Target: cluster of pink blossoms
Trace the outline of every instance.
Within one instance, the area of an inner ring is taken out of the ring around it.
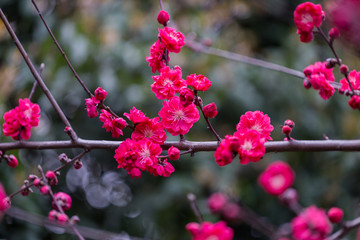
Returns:
[[[301,212],[298,216],[293,219],[291,223],[292,229],[292,235],[295,240],[325,240],[330,234],[332,230],[332,226],[324,210],[320,209],[315,206],[310,206]]]
[[[355,71],[357,70],[352,70],[348,75],[349,80],[354,90],[360,91],[360,72]],[[348,103],[353,109],[360,109],[360,96],[356,95],[353,95],[350,99]],[[339,88],[339,93],[343,94],[352,91],[350,87],[346,78],[344,78],[340,80],[341,86],[340,90]]]
[[[246,164],[250,162],[256,162],[260,160],[265,153],[265,149],[264,145],[266,141],[271,140],[270,134],[274,128],[270,123],[270,119],[267,114],[263,114],[262,112],[258,111],[253,112],[249,111],[240,117],[240,120],[236,127],[237,131],[232,135],[227,135],[222,141],[219,146],[215,152],[214,156],[216,161],[219,166],[223,166],[228,164],[232,162],[233,158],[236,154],[239,154],[240,162],[242,164]]]
[[[227,227],[225,221],[221,221],[214,224],[210,222],[202,222],[201,224],[193,222],[186,225],[186,229],[190,232],[194,240],[218,239],[225,240],[232,240],[234,235],[233,230],[229,227]]]
[[[297,27],[297,32],[300,36],[300,41],[305,42],[310,42],[313,38],[313,28],[315,27],[319,27],[322,23],[324,17],[325,19],[325,14],[320,4],[314,4],[310,2],[306,2],[297,6],[297,7],[294,12],[294,20]]]
[[[328,99],[334,94],[335,90],[333,86],[330,84],[335,80],[333,72],[333,68],[327,68],[326,63],[327,62],[316,62],[312,65],[310,65],[304,69],[304,73],[306,77],[304,81],[304,86],[307,88],[313,87],[315,90],[319,90],[319,94],[324,100]]]
[[[19,99],[19,106],[12,109],[4,114],[4,118],[3,131],[5,136],[11,136],[15,140],[19,140],[19,136],[21,139],[28,140],[31,135],[31,131],[32,127],[36,127],[39,123],[40,113],[40,109],[38,105],[34,103],[32,103],[29,99],[25,98],[26,99]]]
[[[282,194],[285,190],[292,186],[293,183],[295,178],[295,173],[287,163],[280,161],[276,161],[272,163],[265,169],[265,171],[261,173],[258,179],[258,182],[261,187],[263,187],[266,192],[272,195],[273,195],[277,196]]]

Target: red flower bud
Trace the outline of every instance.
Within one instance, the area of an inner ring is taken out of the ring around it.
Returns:
[[[343,214],[344,214],[342,209],[335,207],[331,208],[328,212],[328,214],[329,220],[333,223],[337,223],[341,222],[343,218]]]
[[[218,113],[217,108],[215,104],[216,103],[211,103],[207,105],[203,108],[204,115],[209,118],[214,118]]]
[[[284,125],[286,125],[292,128],[296,125],[295,124],[292,120],[289,119],[284,121]]]
[[[169,21],[169,15],[166,11],[162,10],[161,10],[158,15],[157,17],[157,21],[161,24],[165,26],[166,26],[168,21]]]
[[[340,37],[340,30],[339,32],[338,28],[334,27],[330,29],[329,34],[329,35],[332,41],[333,40],[337,38]]]
[[[105,99],[107,95],[107,91],[102,89],[103,88],[99,87],[95,90],[95,97],[97,100],[102,101]]]
[[[41,194],[46,195],[48,195],[50,191],[50,187],[47,185],[45,185],[41,187],[40,190]]]
[[[172,160],[178,160],[180,156],[180,150],[177,148],[173,146],[171,146],[168,150],[169,159]]]
[[[347,74],[349,71],[349,69],[347,65],[343,64],[340,66],[340,72],[343,74]]]
[[[286,125],[282,127],[282,131],[285,135],[289,135],[290,134],[292,130],[291,127],[290,127]]]
[[[14,168],[18,165],[18,161],[16,157],[15,156],[11,154],[12,155],[10,155],[7,157],[6,158],[7,163],[9,167]]]
[[[58,182],[56,175],[53,171],[47,171],[45,177],[46,175],[47,180],[50,185],[56,185]]]
[[[74,168],[77,170],[81,168],[83,165],[81,161],[82,160],[76,160],[74,164]]]
[[[179,93],[180,95],[180,103],[185,107],[191,104],[192,103],[193,103],[195,97],[194,93],[191,89],[187,88],[182,88]]]

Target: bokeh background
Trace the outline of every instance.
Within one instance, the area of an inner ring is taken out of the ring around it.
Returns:
[[[296,173],[295,187],[298,191],[300,204],[307,206],[314,204],[325,209],[334,206],[344,208],[346,220],[358,216],[360,170],[359,153],[329,152],[301,153],[269,153],[259,162],[242,166],[236,160],[226,167],[217,167],[212,152],[196,153],[194,157],[185,156],[173,164],[176,170],[170,178],[154,177],[146,173],[139,179],[131,179],[124,170],[118,169],[111,150],[94,150],[83,158],[83,168],[79,170],[69,168],[61,172],[60,183],[53,190],[67,192],[73,197],[73,205],[68,215],[78,215],[81,220],[80,225],[120,234],[126,240],[129,236],[150,239],[191,239],[184,227],[188,222],[197,221],[186,198],[188,192],[194,193],[206,220],[215,222],[220,218],[210,214],[205,202],[211,193],[219,191],[232,195],[276,226],[289,222],[295,216],[273,197],[266,194],[257,184],[257,177],[269,163],[280,159],[290,164]],[[155,19],[160,8],[158,0],[37,0],[38,4],[51,28],[79,74],[92,91],[99,85],[108,91],[107,104],[120,116],[134,106],[142,110],[150,117],[155,117],[162,106],[150,89],[152,73],[145,60],[149,53],[149,48],[156,39],[159,25]],[[301,79],[284,74],[204,54],[185,47],[179,54],[171,55],[171,66],[180,65],[185,76],[192,73],[205,74],[214,84],[209,91],[201,95],[205,103],[216,102],[220,114],[211,121],[221,136],[233,133],[241,115],[247,111],[259,110],[269,115],[275,129],[271,135],[274,140],[283,140],[280,127],[287,118],[297,123],[292,136],[296,139],[324,139],[324,134],[331,139],[355,139],[360,137],[360,114],[347,106],[347,97],[337,94],[325,102],[315,90],[305,90]],[[328,47],[318,38],[309,44],[300,43],[292,18],[293,10],[302,1],[262,0],[172,0],[164,2],[165,9],[170,13],[172,26],[201,42],[212,42],[214,47],[262,59],[302,71],[308,65],[332,56]],[[37,66],[45,62],[43,78],[81,138],[112,140],[97,118],[88,119],[83,101],[87,96],[75,79],[45,29],[29,0],[2,0],[0,6],[8,17],[30,57]],[[17,105],[18,98],[28,97],[34,80],[3,25],[0,23],[0,115]],[[0,180],[8,193],[17,190],[30,173],[37,173],[36,165],[41,164],[45,170],[60,166],[57,157],[63,151],[71,157],[79,153],[79,148],[74,150],[12,151],[21,161],[17,169],[11,169],[3,162],[0,168]],[[352,69],[360,69],[358,31],[356,7],[345,5],[343,1],[318,1],[328,8],[347,6],[343,38],[335,44],[343,61]],[[44,227],[4,215],[0,227],[0,239],[77,239],[56,228]],[[32,131],[31,140],[67,140],[62,124],[43,93],[37,88],[34,99],[42,109],[40,126]],[[51,207],[50,200],[36,189],[29,197],[15,196],[12,206],[46,217]],[[188,140],[216,140],[206,128],[205,121],[201,118],[187,135]],[[231,225],[235,230],[235,239],[267,239],[242,222]],[[331,14],[327,13],[327,20],[323,27],[328,31],[341,13]],[[13,141],[1,133],[0,142]],[[132,134],[127,130],[121,140]]]

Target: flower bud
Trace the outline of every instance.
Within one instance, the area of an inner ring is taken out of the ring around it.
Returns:
[[[180,150],[177,148],[173,146],[171,146],[168,150],[169,159],[172,160],[178,160],[180,156]]]
[[[291,132],[292,131],[291,127],[290,127],[286,125],[284,125],[283,127],[282,125],[282,129],[283,135],[284,133],[287,137]]]
[[[215,104],[216,103],[211,103],[207,105],[203,108],[204,115],[209,118],[214,118],[218,113],[217,108]]]
[[[107,95],[107,91],[102,89],[103,88],[99,87],[95,90],[95,97],[97,100],[102,101],[105,99]]]
[[[41,194],[46,195],[48,195],[50,191],[50,187],[47,185],[43,185],[45,186],[40,187],[40,190]]]
[[[57,219],[57,217],[59,214],[60,213],[55,210],[51,210],[48,215],[48,219],[51,221],[56,221]]]
[[[305,78],[303,82],[303,86],[307,89],[310,89],[311,88],[311,84],[309,80],[306,78]]]
[[[340,66],[340,72],[345,75],[346,74],[349,72],[349,69],[347,65],[343,64]]]
[[[10,156],[9,154],[7,158],[6,156],[6,161],[9,167],[14,168],[18,165],[18,161],[16,157],[12,154]]]
[[[31,188],[27,188],[24,184],[21,188],[21,192],[20,192],[22,196],[28,196],[32,191],[32,189]]]
[[[343,217],[344,214],[342,209],[336,207],[332,207],[328,212],[328,216],[330,221],[333,223],[338,223],[342,221]]]
[[[161,24],[165,26],[166,26],[168,21],[169,21],[169,15],[166,11],[162,10],[161,10],[158,15],[157,17],[157,21]]]
[[[208,198],[207,203],[208,208],[209,208],[212,213],[220,213],[223,209],[225,205],[226,205],[228,200],[226,196],[222,193],[219,192],[215,193],[214,193]]]
[[[79,169],[83,166],[81,159],[80,161],[79,159],[74,162],[74,167],[77,171]]]
[[[295,124],[292,120],[289,119],[284,121],[284,125],[286,125],[290,127],[291,128],[292,128],[296,125]]]
[[[62,214],[60,213],[57,217],[57,222],[58,220],[59,224],[64,225],[69,221],[69,219],[67,215],[66,214]]]
[[[124,129],[127,125],[127,122],[122,118],[116,118],[112,120],[113,125],[116,127],[120,129]]]
[[[43,185],[42,181],[38,178],[35,178],[33,182],[35,187],[39,187]]]
[[[286,206],[290,206],[296,203],[297,203],[298,199],[298,195],[296,190],[293,188],[289,188],[283,192],[279,197],[280,202]]]
[[[335,39],[340,37],[340,30],[339,32],[338,28],[334,27],[332,28],[331,28],[329,32],[329,36],[332,41]]]
[[[68,158],[66,154],[64,153],[63,153],[59,155],[58,158],[60,162],[65,163],[68,161]]]
[[[53,185],[57,185],[58,181],[58,180],[55,173],[52,171],[47,171],[45,176],[49,184],[53,186]]]

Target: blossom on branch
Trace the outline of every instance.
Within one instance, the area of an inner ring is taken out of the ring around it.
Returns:
[[[335,92],[335,91],[334,87],[329,83],[334,82],[335,76],[334,78],[333,69],[331,68],[326,68],[326,62],[316,62],[312,65],[310,65],[304,69],[304,73],[310,83],[310,84],[315,90],[319,90],[319,93],[321,97],[325,100],[330,98]]]
[[[234,136],[239,138],[239,147],[237,151],[239,155],[240,163],[243,164],[247,164],[250,162],[256,162],[260,160],[263,156],[265,153],[265,147],[264,145],[265,141],[264,137],[263,139],[256,130],[250,130],[246,131],[241,131],[235,132]]]
[[[167,99],[167,100],[171,99],[174,95],[180,91],[180,89],[186,87],[186,82],[182,78],[182,72],[180,67],[179,66],[175,66],[173,70],[169,68],[171,67],[167,66],[161,69],[160,70],[160,76],[153,76],[154,83],[151,85],[151,89],[155,94],[157,98],[161,100],[163,99]]]
[[[3,132],[5,136],[11,136],[15,140],[19,140],[19,134],[21,139],[28,140],[31,135],[31,131],[32,127],[37,127],[39,123],[40,113],[40,108],[38,104],[32,103],[29,99],[25,98],[26,99],[19,99],[19,105],[13,109],[5,113],[4,116]]]
[[[58,210],[57,204],[61,207],[63,211],[66,211],[70,209],[71,207],[72,201],[71,197],[67,194],[63,192],[58,192],[54,194],[54,197],[55,201],[52,201],[52,205],[53,209]],[[56,200],[56,204],[55,202]]]
[[[357,72],[355,69],[348,74],[348,78],[354,90],[360,90],[360,72]],[[339,93],[344,93],[346,90],[351,91],[351,89],[348,82],[346,78],[344,78],[340,80],[341,88],[339,89]]]
[[[161,118],[161,122],[166,130],[174,136],[176,136],[180,134],[184,135],[184,134],[188,133],[193,124],[199,120],[199,113],[194,103],[191,104],[185,107],[180,103],[180,97],[175,96],[168,101],[164,101],[162,109],[159,111],[159,115]]]
[[[142,111],[137,109],[134,106],[130,111],[130,113],[124,113],[124,117],[125,116],[131,121],[135,124],[142,122],[147,121],[149,118],[145,116],[145,115]]]
[[[185,44],[184,39],[185,39],[183,34],[175,29],[170,27],[165,27],[162,29],[158,28],[159,32],[159,36],[161,43],[163,43],[164,44],[166,49],[170,52],[179,53],[184,45]]]
[[[260,136],[260,137],[265,139],[266,141],[268,140],[272,140],[271,136],[270,135],[274,128],[270,123],[271,121],[267,114],[265,114],[260,111],[255,111],[253,112],[249,111],[240,117],[240,120],[236,127],[237,131],[239,131],[256,130]]]
[[[309,42],[313,39],[313,35],[312,31],[314,27],[318,27],[322,24],[323,18],[325,15],[320,4],[314,4],[310,2],[306,2],[297,6],[297,7],[294,12],[294,21],[297,27],[297,33],[300,34],[300,40],[303,42]]]
[[[233,231],[234,230],[229,227],[228,227],[224,221],[220,221],[214,224],[210,222],[202,222],[201,224],[193,222],[186,225],[186,229],[190,232],[193,238],[191,239],[196,240],[216,239],[227,240],[232,240],[234,235]]]
[[[107,111],[103,109],[100,111],[102,112],[99,117],[100,121],[104,123],[103,124],[102,128],[105,128],[107,132],[111,132],[112,133],[112,137],[117,138],[121,135],[123,135],[122,129],[124,129],[125,128],[127,124],[125,120],[122,118],[117,118]]]
[[[98,116],[98,112],[97,110],[98,104],[101,102],[95,97],[90,97],[92,98],[87,98],[85,99],[86,109],[87,113],[90,118],[94,118]]]
[[[165,44],[164,44],[158,40],[150,47],[150,56],[146,57],[146,61],[149,63],[149,67],[151,67],[153,73],[160,70],[161,68],[165,67],[166,62],[165,57]],[[170,57],[168,56],[167,55],[168,61],[170,61]]]
[[[167,138],[166,135],[163,125],[159,122],[159,118],[157,117],[155,118],[146,120],[137,124],[136,125],[135,129],[131,136],[132,139],[135,140],[149,139],[151,141],[158,144],[163,144]]]
[[[320,209],[315,206],[310,206],[304,210],[296,217],[291,221],[292,230],[292,234],[295,240],[322,240],[327,239],[332,230],[332,227],[324,210]]]
[[[272,163],[271,163],[259,177],[258,182],[261,187],[269,194],[277,196],[282,194],[285,190],[292,186],[293,183],[295,178],[295,173],[287,163],[281,161],[277,161]]]
[[[186,80],[187,84],[193,88],[194,90],[201,91],[205,91],[209,89],[211,85],[211,81],[206,77],[204,75],[198,74],[200,75],[194,74],[190,74],[192,75],[187,76]]]

